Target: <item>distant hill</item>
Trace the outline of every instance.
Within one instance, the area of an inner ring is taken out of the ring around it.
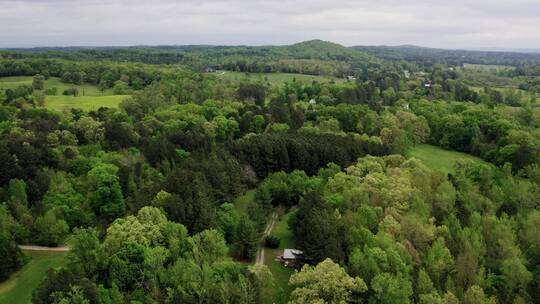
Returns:
[[[457,50],[433,48],[423,47],[411,45],[404,45],[400,46],[354,46],[353,49],[387,60],[400,60],[413,61],[425,65],[432,65],[438,63],[443,63],[458,67],[464,63],[485,64],[510,65],[519,65],[526,64],[540,60],[540,53],[528,53],[504,51],[470,50]]]
[[[517,53],[536,54],[540,54],[540,47],[539,49],[529,48],[500,48],[494,47],[496,48],[467,48],[464,50],[477,51],[500,52],[510,52]]]
[[[59,58],[71,60],[96,60],[135,61],[153,64],[181,64],[201,71],[209,67],[244,72],[276,72],[297,73],[315,75],[329,75],[339,77],[354,74],[361,69],[374,64],[380,64],[383,60],[360,50],[349,48],[335,43],[319,40],[310,40],[290,45],[274,46],[228,46],[206,45],[164,46],[101,47],[45,47],[26,49],[13,49],[0,52],[0,57],[11,58],[29,57],[40,58]]]

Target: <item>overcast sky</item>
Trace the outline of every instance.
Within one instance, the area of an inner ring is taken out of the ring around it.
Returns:
[[[317,38],[347,45],[389,45],[412,44],[426,46],[449,48],[496,47],[505,48],[540,48],[540,0],[330,0],[279,0],[117,0],[0,0],[0,47],[63,46],[134,45],[224,44],[228,45],[245,44],[253,45],[286,44]]]

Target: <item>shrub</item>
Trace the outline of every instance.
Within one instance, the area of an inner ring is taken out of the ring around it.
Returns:
[[[76,88],[73,87],[71,88],[64,90],[62,94],[68,96],[75,96],[75,97],[79,95],[79,90]]]
[[[267,236],[265,239],[265,246],[269,248],[278,248],[280,244],[280,240],[278,237],[274,236]]]

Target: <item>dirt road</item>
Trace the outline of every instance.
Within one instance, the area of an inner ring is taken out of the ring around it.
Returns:
[[[66,252],[71,250],[71,248],[67,246],[55,247],[38,246],[32,245],[18,245],[18,246],[21,250],[34,251],[45,251],[62,252]]]
[[[275,224],[278,218],[278,216],[277,212],[274,212],[271,217],[271,221],[268,224],[263,234],[263,236],[262,240],[259,245],[258,252],[257,250],[256,265],[260,265],[264,264],[264,255],[265,253],[264,248],[265,250],[264,242],[265,238],[270,235]]]

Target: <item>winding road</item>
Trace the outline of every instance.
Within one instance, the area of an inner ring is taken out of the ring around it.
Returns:
[[[271,217],[271,220],[266,227],[266,228],[263,233],[263,237],[259,245],[258,252],[257,250],[257,255],[255,265],[260,265],[264,264],[264,260],[265,248],[264,244],[265,242],[265,238],[270,235],[275,224],[278,218],[278,216],[277,212],[274,212]]]

